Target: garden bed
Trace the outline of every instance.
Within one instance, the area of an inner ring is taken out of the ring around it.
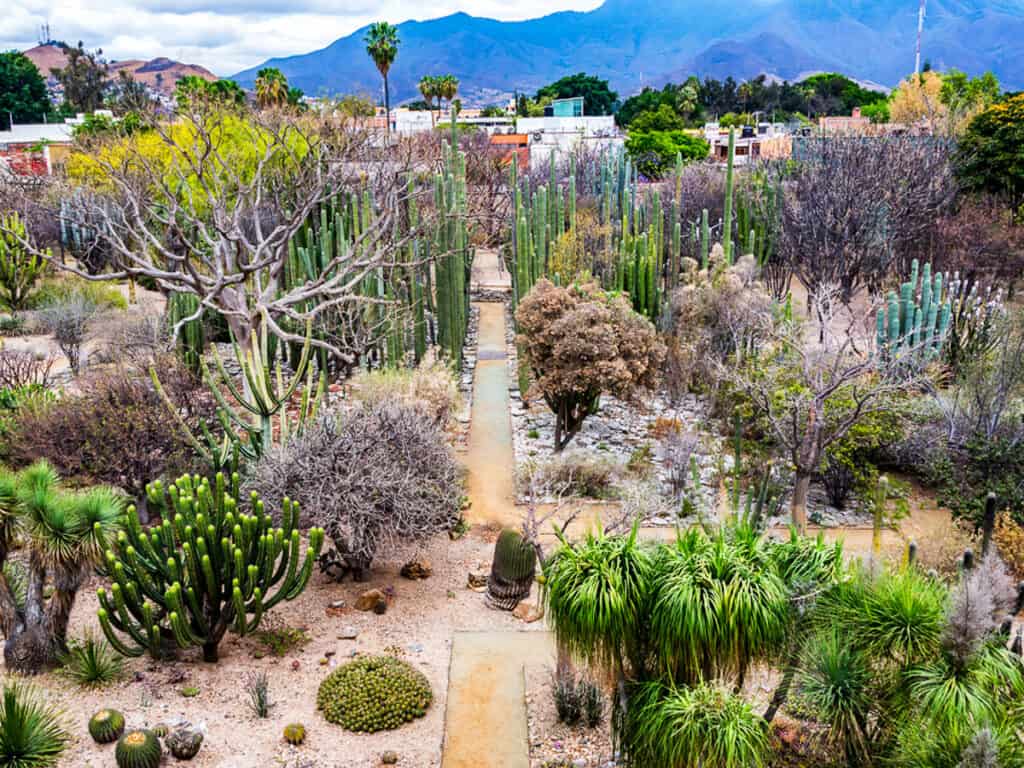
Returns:
[[[260,630],[283,626],[304,630],[309,641],[278,656],[256,635],[240,639],[228,634],[221,646],[221,659],[216,665],[202,662],[197,652],[183,652],[179,661],[153,662],[148,656],[129,661],[122,681],[100,689],[82,689],[56,671],[31,680],[65,713],[65,721],[73,739],[65,765],[110,768],[113,747],[94,744],[86,731],[87,718],[95,711],[108,706],[123,712],[129,727],[188,721],[206,732],[202,749],[191,764],[201,768],[247,768],[270,765],[375,768],[383,751],[398,752],[400,766],[427,768],[440,765],[452,629],[528,629],[511,615],[485,609],[482,595],[466,589],[466,573],[489,563],[493,537],[480,530],[452,543],[447,536],[437,536],[420,549],[409,548],[375,564],[370,581],[334,583],[316,572],[308,588],[294,601],[280,605],[265,618]],[[398,729],[371,734],[356,734],[327,723],[316,710],[316,687],[332,668],[356,655],[393,652],[425,674],[433,690],[433,702],[425,717]],[[80,594],[72,616],[71,637],[97,632],[95,581]],[[257,719],[247,707],[246,676],[266,672],[273,707],[267,719]],[[384,616],[352,608],[361,592],[374,588],[393,588],[394,596]],[[410,581],[399,576],[400,566],[415,554],[430,561],[434,574],[423,581]],[[307,741],[298,748],[283,742],[282,728],[296,721],[307,727]]]

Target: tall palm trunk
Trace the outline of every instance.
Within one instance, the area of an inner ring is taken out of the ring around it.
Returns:
[[[384,91],[385,109],[386,113],[385,117],[386,123],[386,132],[389,136],[391,131],[390,120],[390,108],[389,89],[388,74],[383,74],[384,86]]]

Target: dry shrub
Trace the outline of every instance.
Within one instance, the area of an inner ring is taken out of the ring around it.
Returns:
[[[1000,554],[1017,578],[1024,579],[1024,527],[1015,522],[1009,513],[1003,513],[998,518],[993,536]]]
[[[49,460],[62,476],[84,484],[104,483],[120,487],[137,498],[142,498],[145,484],[160,477],[174,477],[195,468],[195,458],[186,441],[172,421],[165,405],[148,379],[125,371],[95,375],[83,383],[82,395],[65,397],[52,403],[20,410],[8,441],[9,460],[16,466],[27,465],[41,458]],[[200,396],[199,384],[165,362],[162,372],[169,396],[179,407],[186,420],[195,423],[199,417],[210,419],[213,410],[207,398]]]
[[[22,350],[8,350],[0,348],[0,389],[12,389],[35,385],[45,389],[50,387],[50,372],[53,365],[52,359],[44,357],[38,357],[30,352]]]
[[[658,440],[666,440],[670,434],[679,434],[682,430],[682,422],[677,418],[672,418],[659,416],[655,421],[649,425],[648,430],[650,436]]]
[[[528,462],[520,469],[518,477],[520,487],[526,488],[532,477],[543,486],[554,490],[559,494],[597,499],[611,499],[617,496],[616,485],[622,479],[623,469],[621,465],[609,458],[582,451],[571,451],[556,455],[544,463]]]
[[[246,486],[258,492],[268,509],[278,509],[284,496],[299,502],[304,524],[314,524],[324,528],[346,566],[361,579],[379,553],[453,528],[460,518],[462,495],[462,472],[437,425],[419,408],[401,400],[361,406],[344,415],[325,414],[319,422],[285,445],[264,456],[253,468]]]
[[[360,373],[352,379],[350,392],[353,401],[372,408],[384,403],[403,403],[415,408],[441,428],[446,427],[462,403],[456,379],[449,368],[437,360],[412,369],[386,370]]]
[[[918,550],[917,562],[924,571],[934,571],[943,577],[954,578],[958,576],[964,549],[971,548],[977,551],[975,538],[969,529],[961,523],[955,523],[944,529],[942,533],[917,542]]]
[[[635,313],[623,295],[604,293],[594,284],[561,288],[542,278],[521,302],[516,313],[518,341],[532,370],[535,390],[556,415],[555,448],[559,452],[577,434],[585,418],[595,412],[602,394],[609,393],[626,400],[636,398],[641,393],[655,388],[666,352],[652,325],[643,317]]]
[[[716,379],[716,365],[727,360],[740,361],[756,349],[771,315],[771,299],[764,287],[757,279],[757,267],[752,256],[744,256],[732,266],[725,265],[720,245],[715,245],[708,269],[698,270],[693,262],[686,260],[684,272],[686,283],[670,295],[667,371],[667,383],[672,394],[678,396],[694,388],[702,389],[712,386]]]

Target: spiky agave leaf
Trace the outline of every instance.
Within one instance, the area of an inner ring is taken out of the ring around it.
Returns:
[[[70,737],[59,721],[60,714],[44,704],[38,693],[34,689],[17,682],[9,682],[4,686],[0,703],[0,764],[8,768],[47,768],[55,766],[70,741]]]
[[[125,512],[125,502],[123,494],[107,486],[94,486],[85,491],[71,496],[69,502],[79,540],[80,555],[87,561],[93,563],[99,562],[113,535],[119,528]]]
[[[626,738],[628,766],[657,766],[661,768],[758,768],[764,765],[769,753],[769,740],[765,722],[755,714],[744,700],[719,687],[705,684],[690,688],[676,688],[656,682],[640,684],[633,690],[627,717]]]
[[[20,519],[16,512],[17,494],[17,478],[15,474],[0,467],[0,547],[10,546],[20,527]]]

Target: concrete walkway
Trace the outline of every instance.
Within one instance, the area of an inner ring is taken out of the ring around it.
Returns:
[[[456,632],[453,642],[446,716],[446,728],[442,768],[529,768],[529,749],[525,694],[525,664],[554,663],[555,651],[551,634],[547,632],[496,631],[492,632]]]

